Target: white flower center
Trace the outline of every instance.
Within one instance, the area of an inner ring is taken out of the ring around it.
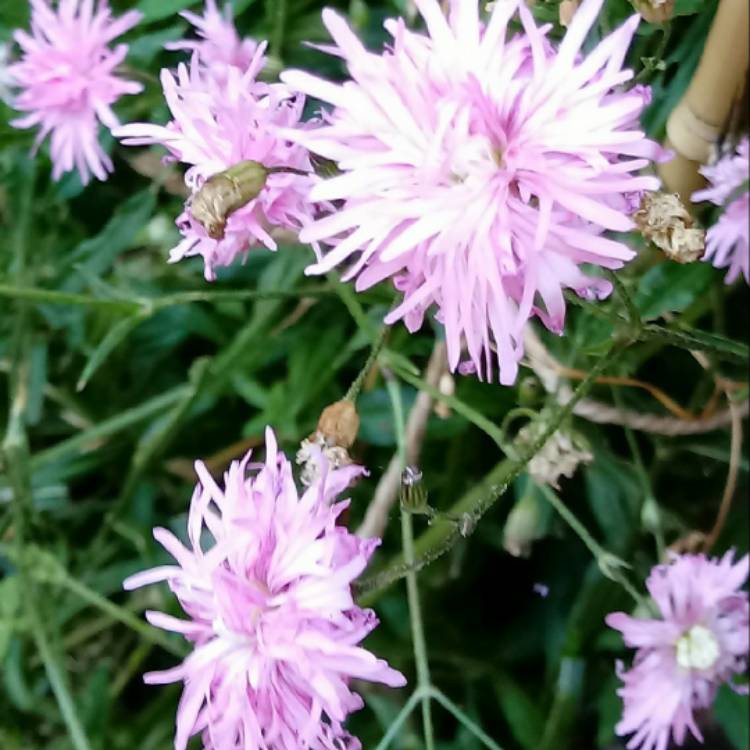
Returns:
[[[676,656],[678,664],[685,669],[705,670],[711,668],[716,662],[720,655],[720,648],[718,642],[712,632],[703,625],[695,625],[676,642]]]

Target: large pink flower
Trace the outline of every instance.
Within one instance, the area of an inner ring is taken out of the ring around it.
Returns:
[[[522,331],[530,315],[537,314],[552,331],[562,332],[565,311],[564,288],[595,298],[610,293],[608,281],[585,274],[582,263],[617,269],[634,255],[625,243],[600,236],[604,230],[630,231],[634,193],[658,187],[655,176],[633,176],[661,152],[655,144],[646,140],[637,123],[646,98],[642,89],[621,90],[633,73],[620,68],[639,19],[636,15],[585,56],[579,50],[602,5],[602,0],[588,0],[581,5],[562,43],[556,49],[546,37],[549,27],[537,28],[525,4],[512,0],[495,3],[486,24],[480,20],[477,0],[451,0],[447,19],[436,0],[415,0],[427,26],[427,34],[410,31],[402,19],[385,22],[393,44],[382,54],[369,53],[340,17],[328,9],[323,17],[352,78],[338,85],[300,71],[285,72],[281,79],[295,89],[334,105],[322,128],[288,135],[313,151],[336,162],[343,173],[314,187],[313,200],[343,200],[343,209],[304,229],[301,239],[326,242],[331,248],[309,271],[319,274],[345,262],[360,291],[388,277],[403,294],[404,302],[385,319],[390,323],[402,318],[412,332],[421,326],[425,312],[434,304],[445,329],[451,368],[459,365],[463,336],[470,360],[481,376],[492,377],[494,359],[499,363],[501,383],[515,381],[522,352]],[[524,32],[511,35],[507,25],[517,12]]]
[[[355,606],[349,585],[363,570],[379,540],[362,540],[335,523],[349,501],[332,502],[363,469],[353,466],[330,470],[321,454],[321,469],[312,485],[299,496],[288,460],[279,452],[271,429],[266,432],[266,464],[250,465],[248,457],[231,465],[220,489],[201,462],[195,465],[200,481],[191,502],[187,526],[190,547],[184,547],[171,532],[158,527],[153,534],[178,563],[139,573],[124,582],[127,589],[166,580],[190,619],[181,620],[159,612],[146,612],[153,625],[183,634],[196,648],[178,668],[145,675],[146,682],[157,684],[184,680],[185,686],[177,716],[176,750],[185,750],[190,735],[201,733],[205,750],[237,750],[241,748],[336,750],[361,747],[341,726],[349,713],[362,707],[362,699],[348,687],[352,677],[397,687],[406,684],[403,676],[357,644],[378,624],[374,613]]]
[[[709,559],[702,555],[675,556],[669,564],[655,567],[647,582],[648,589],[660,612],[661,619],[636,619],[623,613],[612,613],[606,619],[608,625],[622,632],[627,645],[638,649],[633,667],[621,675],[624,685],[619,691],[624,703],[624,714],[616,729],[619,735],[634,734],[627,746],[631,750],[666,750],[672,737],[676,744],[682,745],[689,731],[701,741],[702,736],[695,722],[693,711],[710,707],[719,684],[746,670],[749,642],[750,611],[747,593],[740,590],[747,580],[749,560],[748,555],[735,563],[731,550],[720,559]]]
[[[140,93],[142,85],[116,76],[113,71],[125,58],[128,47],[124,43],[110,48],[109,43],[139,22],[140,13],[131,11],[113,20],[107,0],[61,0],[55,12],[45,0],[31,0],[31,35],[18,29],[13,36],[24,53],[20,61],[10,67],[10,73],[21,90],[12,105],[26,115],[10,122],[15,128],[39,127],[35,148],[50,134],[53,179],[59,179],[63,173],[77,169],[84,185],[92,175],[103,181],[114,167],[99,143],[99,122],[111,129],[119,124],[110,106],[123,95]]]
[[[255,79],[265,63],[265,44],[260,44],[246,71],[234,66],[204,65],[200,55],[194,55],[190,65],[180,64],[175,75],[166,68],[160,72],[165,97],[173,118],[166,126],[144,123],[133,123],[118,128],[114,134],[127,145],[161,144],[169,151],[169,159],[189,165],[184,180],[193,194],[212,176],[246,160],[255,161],[272,168],[289,168],[313,174],[307,150],[283,137],[279,131],[300,128],[305,97],[289,91],[285,85],[260,82]],[[277,246],[269,231],[274,228],[297,231],[312,220],[312,205],[308,199],[313,176],[276,172],[269,175],[264,188],[258,196],[230,215],[223,238],[214,240],[192,216],[188,205],[177,222],[184,239],[171,251],[170,260],[176,261],[188,256],[203,255],[206,279],[214,280],[216,266],[226,266],[260,244],[274,251]]]
[[[240,39],[233,22],[231,6],[228,2],[221,13],[214,0],[206,0],[204,14],[201,16],[189,11],[185,11],[179,14],[195,27],[199,39],[167,43],[166,48],[172,50],[186,50],[198,55],[204,65],[211,66],[221,66],[228,65],[238,67],[243,71],[247,69],[253,61],[258,45],[253,39]]]
[[[693,194],[692,201],[709,201],[724,208],[718,221],[708,229],[705,258],[718,268],[728,267],[725,283],[732,283],[741,273],[750,284],[750,189],[747,184],[750,179],[750,141],[744,137],[735,151],[725,155],[713,165],[704,167],[700,170],[709,181],[709,187]]]

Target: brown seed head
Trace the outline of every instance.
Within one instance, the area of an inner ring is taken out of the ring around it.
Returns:
[[[348,400],[340,400],[326,407],[321,414],[318,422],[317,431],[325,437],[326,441],[333,445],[348,449],[353,445],[359,430],[360,420],[353,402]]]

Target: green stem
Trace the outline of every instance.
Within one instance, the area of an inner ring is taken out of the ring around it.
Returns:
[[[431,682],[427,652],[416,571],[412,570],[406,576],[407,595],[416,668],[418,689],[425,691],[421,702],[423,729],[426,750],[435,750],[435,744],[429,692]],[[390,376],[386,381],[393,410],[398,452],[401,472],[406,466],[405,423],[400,391],[395,380]],[[407,565],[413,566],[415,561],[414,539],[411,514],[402,509],[401,514],[403,553]]]
[[[560,426],[571,414],[576,404],[587,395],[598,377],[618,358],[626,345],[615,342],[605,354],[596,361],[586,377],[578,385],[568,402],[553,413],[546,427],[535,440],[521,448],[514,446],[518,459],[507,459],[498,464],[482,481],[454,504],[447,512],[450,517],[457,518],[467,514],[473,526],[494,505],[512,483],[525,469],[528,463]],[[402,556],[397,557],[383,570],[359,581],[357,587],[359,594],[369,594],[360,598],[360,603],[370,605],[376,598],[375,593],[383,590],[412,571],[417,571],[446,553],[462,536],[455,523],[436,522],[416,540],[415,548],[417,556],[413,564],[406,563]]]
[[[653,324],[645,324],[639,337],[641,341],[657,341],[666,343],[682,349],[704,351],[743,364],[747,362],[750,357],[750,351],[746,344],[730,340],[720,336],[693,329],[687,330],[676,330]]]
[[[70,458],[82,450],[105,438],[109,437],[153,416],[158,414],[181,400],[189,389],[190,385],[183,385],[174,388],[122,413],[103,421],[91,428],[81,432],[47,449],[36,454],[31,460],[32,470],[36,471],[54,462]]]
[[[71,741],[76,750],[91,750],[91,746],[87,738],[77,713],[64,673],[61,668],[56,655],[48,642],[43,623],[35,606],[35,595],[34,586],[27,581],[25,585],[27,607],[27,616],[31,625],[32,633],[52,689],[64,720],[67,726]]]
[[[504,444],[502,431],[494,423],[472,407],[454,396],[445,394],[436,387],[411,372],[396,359],[388,356],[389,352],[385,351],[383,355],[388,367],[403,381],[429,394],[432,398],[445,404],[476,426],[491,438],[504,451]]]
[[[34,583],[30,579],[23,560],[26,542],[26,523],[33,510],[33,501],[30,462],[25,425],[25,415],[28,398],[28,312],[25,302],[18,302],[12,346],[11,394],[9,422],[2,446],[2,454],[13,496],[14,528],[16,551],[19,558],[17,573],[24,596],[24,606],[31,633],[45,668],[47,676],[75,750],[92,750],[79,718],[58,656],[51,647],[45,631],[44,621],[39,612],[39,604]],[[33,161],[25,178],[20,204],[19,217],[14,242],[15,282],[22,286],[26,278],[27,266],[28,236],[32,213],[35,171]]]
[[[71,576],[65,571],[61,571],[62,577],[59,584],[94,607],[141,635],[146,641],[159,646],[168,652],[180,658],[184,658],[189,651],[177,643],[160,631],[139,618],[126,609],[114,603]]]
[[[643,324],[640,313],[632,297],[618,274],[609,270],[608,275],[626,311],[631,330],[630,332],[634,339],[638,338],[643,328]]]
[[[150,315],[168,307],[200,302],[213,303],[306,297],[318,297],[334,293],[328,285],[320,285],[307,288],[291,290],[268,290],[250,289],[202,291],[198,290],[181,292],[154,298],[138,297],[133,299],[97,297],[90,295],[25,286],[7,285],[0,284],[0,298],[19,300],[48,304],[108,309],[125,313]]]
[[[372,344],[367,360],[348,390],[344,398],[349,401],[356,402],[366,378],[377,360],[385,341],[389,327],[384,326]]]
[[[283,49],[286,26],[287,8],[287,0],[269,0],[267,4],[269,9],[269,14],[272,14],[271,50],[280,60],[283,56]]]
[[[424,697],[424,691],[419,687],[410,697],[407,702],[389,726],[387,731],[374,750],[386,750],[397,736],[402,726],[413,711],[416,706]]]
[[[433,686],[430,691],[430,695],[445,708],[479,740],[490,750],[502,750],[502,748],[491,738],[457,706],[446,696],[440,691]]]

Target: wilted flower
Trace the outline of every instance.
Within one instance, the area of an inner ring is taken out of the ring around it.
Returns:
[[[260,44],[249,66],[243,71],[233,66],[225,66],[221,77],[202,65],[196,54],[189,65],[180,64],[175,75],[166,69],[161,72],[163,90],[173,118],[165,127],[144,122],[129,124],[115,130],[115,135],[127,145],[162,144],[169,152],[169,159],[189,165],[184,180],[194,196],[208,179],[243,162],[257,162],[271,171],[260,194],[229,215],[220,238],[212,237],[190,211],[190,200],[177,222],[184,239],[170,252],[170,261],[174,262],[188,256],[203,255],[206,279],[215,279],[215,267],[228,265],[259,244],[275,251],[276,243],[269,232],[273,228],[297,230],[311,221],[312,207],[308,199],[313,177],[283,172],[285,168],[310,173],[312,169],[306,149],[281,137],[279,129],[299,128],[305,97],[293,94],[284,85],[259,82],[255,79],[265,63],[265,44]]]
[[[605,297],[612,289],[608,281],[584,274],[582,263],[617,269],[634,256],[626,244],[601,236],[604,230],[631,231],[634,194],[659,186],[656,176],[633,176],[662,151],[639,130],[638,119],[645,102],[643,89],[618,90],[633,74],[620,68],[639,19],[636,15],[584,57],[580,48],[602,5],[602,0],[588,0],[580,6],[562,43],[555,49],[546,36],[548,27],[538,28],[525,5],[514,0],[496,3],[486,24],[480,22],[477,0],[452,0],[447,19],[436,0],[417,0],[428,34],[410,31],[402,19],[385,21],[393,44],[380,56],[367,51],[336,12],[325,10],[323,18],[353,79],[337,85],[300,71],[287,71],[281,79],[296,89],[334,105],[321,128],[288,136],[336,163],[343,173],[316,185],[310,196],[315,200],[342,201],[342,209],[302,230],[302,241],[323,241],[333,247],[308,272],[320,274],[349,261],[346,273],[360,291],[390,277],[405,299],[385,320],[390,324],[402,318],[411,332],[420,327],[427,309],[436,304],[438,319],[444,324],[451,370],[458,368],[464,338],[470,361],[480,376],[493,377],[493,360],[498,362],[502,384],[515,381],[522,350],[522,331],[530,315],[538,315],[551,330],[562,332],[565,312],[563,290],[568,287],[587,297]],[[510,35],[507,24],[517,12],[525,33]]]
[[[678,195],[659,191],[644,193],[639,209],[633,216],[638,228],[644,237],[654,243],[669,259],[679,263],[691,263],[701,258],[705,251],[705,230],[696,226],[693,218],[681,201]]]
[[[718,268],[729,267],[725,282],[732,283],[741,272],[746,282],[750,284],[750,189],[748,185],[750,178],[750,141],[746,137],[738,146],[734,152],[725,155],[712,165],[704,167],[700,170],[710,183],[709,187],[693,194],[692,201],[709,201],[724,208],[717,222],[708,229],[705,258]]]
[[[99,122],[111,129],[120,124],[110,106],[125,94],[136,94],[142,90],[142,85],[116,76],[113,71],[125,58],[128,47],[122,43],[110,48],[108,44],[139,22],[141,14],[133,10],[113,20],[107,0],[101,0],[95,5],[93,0],[60,0],[55,12],[46,0],[31,0],[31,35],[18,29],[13,36],[22,49],[22,59],[10,67],[10,73],[21,90],[13,103],[14,108],[27,114],[10,122],[16,128],[39,127],[34,149],[50,134],[50,153],[53,165],[52,179],[58,180],[63,173],[77,169],[84,185],[92,175],[103,181],[113,169],[112,162],[99,143]]]
[[[541,449],[536,452],[527,465],[527,470],[532,479],[538,484],[551,486],[559,490],[559,477],[571,478],[580,464],[589,464],[594,457],[584,439],[575,433],[560,428],[546,441]],[[544,430],[545,424],[540,421],[523,427],[518,433],[517,440],[519,446],[533,443]]]
[[[234,750],[239,747],[296,750],[303,748],[359,748],[359,743],[342,728],[347,715],[363,706],[361,698],[348,687],[352,678],[381,682],[394,687],[406,684],[403,676],[357,644],[378,624],[374,613],[354,605],[350,583],[362,572],[379,541],[360,539],[335,523],[349,501],[333,501],[363,469],[355,466],[332,470],[323,462],[317,481],[300,496],[292,478],[291,465],[277,447],[272,430],[266,430],[266,464],[248,464],[249,456],[231,465],[220,489],[201,462],[195,465],[200,481],[192,498],[187,524],[190,546],[186,548],[171,532],[159,527],[153,534],[178,563],[157,567],[126,579],[126,589],[166,580],[190,619],[180,619],[158,612],[146,612],[147,619],[155,626],[183,634],[196,648],[179,667],[144,676],[151,685],[184,680],[185,685],[177,716],[176,750],[185,750],[190,737],[200,732],[205,750]]]
[[[216,66],[219,71],[226,65],[237,67],[244,72],[253,62],[258,46],[255,40],[247,38],[241,39],[234,25],[231,5],[227,2],[222,12],[218,9],[215,0],[206,0],[203,16],[185,10],[179,14],[194,26],[199,38],[195,40],[183,40],[166,44],[166,48],[172,50],[186,50],[197,55],[203,64],[210,67]]]
[[[637,619],[622,613],[611,613],[606,619],[608,625],[622,632],[626,645],[638,649],[632,669],[620,673],[624,686],[618,691],[624,702],[624,716],[616,728],[619,735],[634,734],[627,747],[633,750],[666,750],[672,738],[676,744],[682,745],[689,730],[697,739],[703,740],[692,712],[711,707],[719,685],[746,669],[749,643],[750,610],[747,593],[740,590],[748,576],[748,555],[735,563],[731,550],[720,559],[710,559],[703,555],[673,555],[671,562],[654,568],[647,582],[648,589],[660,612],[661,619]]]

